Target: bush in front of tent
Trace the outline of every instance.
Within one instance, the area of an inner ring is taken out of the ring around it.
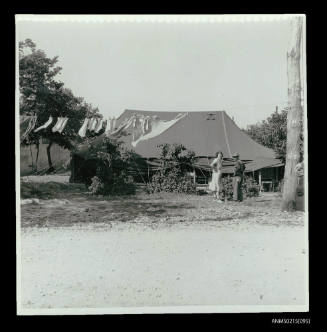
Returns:
[[[122,148],[121,143],[115,140],[105,137],[91,152],[91,157],[96,166],[95,174],[92,178],[88,189],[94,194],[105,195],[126,195],[135,193],[135,186],[132,177],[128,176],[128,170],[131,166],[132,163],[133,153]]]
[[[160,168],[156,174],[152,177],[151,182],[147,183],[147,193],[169,192],[190,194],[196,192],[196,186],[191,178],[187,176],[187,172],[191,171],[193,168],[195,153],[186,149],[182,144],[165,144],[158,146],[161,150],[160,157],[162,163]]]
[[[242,186],[243,192],[246,196],[247,197],[259,197],[260,187],[253,178],[249,176],[245,176],[243,181],[243,185]]]
[[[259,186],[253,178],[248,176],[244,176],[242,187],[243,195],[245,197],[255,197],[259,196],[260,189]],[[227,176],[222,178],[223,192],[224,197],[228,200],[234,199],[233,198],[233,177],[231,176]]]
[[[225,199],[229,200],[233,198],[233,178],[229,176],[227,176],[222,178],[223,191],[223,195]]]
[[[176,173],[173,171],[165,173],[166,175],[161,174],[163,173],[158,173],[153,176],[151,180],[147,185],[147,192],[150,193],[166,192],[183,193],[191,194],[196,192],[196,187],[192,180],[186,176],[176,176]]]

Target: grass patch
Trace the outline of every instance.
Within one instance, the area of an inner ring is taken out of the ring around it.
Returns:
[[[33,198],[46,199],[63,198],[67,198],[74,194],[79,194],[86,193],[87,190],[84,184],[67,184],[56,182],[39,183],[29,182],[21,182],[21,199]]]

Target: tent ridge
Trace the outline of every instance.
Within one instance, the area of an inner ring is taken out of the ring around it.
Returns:
[[[224,111],[220,114],[222,114],[222,122],[224,130],[225,138],[229,154],[229,157],[232,157],[232,153],[231,153],[228,137],[226,127],[224,115]]]

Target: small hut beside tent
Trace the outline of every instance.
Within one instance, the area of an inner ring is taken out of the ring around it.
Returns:
[[[273,150],[265,147],[256,142],[243,132],[228,115],[225,111],[203,112],[164,112],[129,110],[125,110],[115,122],[115,127],[88,143],[83,144],[72,155],[72,171],[71,182],[77,182],[80,178],[80,170],[87,167],[91,173],[93,168],[88,166],[91,162],[89,159],[90,151],[105,135],[114,137],[118,133],[125,132],[119,139],[124,143],[125,147],[134,151],[137,159],[135,169],[130,171],[137,181],[148,180],[160,165],[158,146],[162,144],[182,144],[186,148],[195,152],[196,158],[193,176],[196,183],[206,185],[211,178],[211,170],[209,164],[217,151],[223,151],[224,161],[223,174],[229,176],[233,170],[233,163],[232,154],[237,151],[240,155],[240,159],[244,161],[246,165],[245,173],[254,177],[260,186],[268,185],[267,189],[272,190],[274,186],[283,176],[283,165],[280,160],[276,158]]]

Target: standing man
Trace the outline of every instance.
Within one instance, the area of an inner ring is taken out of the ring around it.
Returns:
[[[234,168],[233,187],[233,200],[238,202],[242,202],[243,200],[242,186],[244,174],[245,166],[243,162],[239,159],[239,153],[234,153],[233,156],[236,161],[235,164]]]

